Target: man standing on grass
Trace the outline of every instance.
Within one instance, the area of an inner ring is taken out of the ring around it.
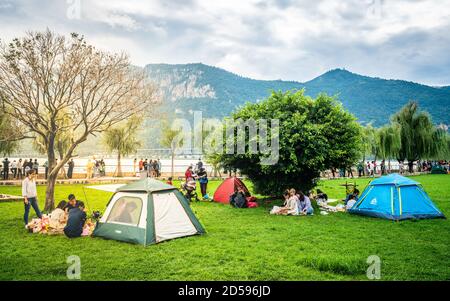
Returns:
[[[43,217],[39,209],[37,201],[37,194],[35,178],[35,173],[33,169],[27,171],[26,177],[22,183],[22,195],[24,198],[24,210],[25,208],[24,216],[25,228],[27,228],[28,220],[29,216],[30,206],[32,206],[38,218]]]

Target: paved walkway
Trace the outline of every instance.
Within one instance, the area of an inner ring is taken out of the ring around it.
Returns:
[[[114,177],[100,177],[96,178],[86,179],[88,178],[80,179],[59,179],[55,182],[58,184],[103,184],[120,183],[125,183],[141,179],[137,177],[120,177],[122,178]],[[5,185],[20,186],[23,180],[8,180],[6,181],[0,181],[0,186]],[[47,181],[44,179],[37,179],[36,182],[37,185],[46,185]]]

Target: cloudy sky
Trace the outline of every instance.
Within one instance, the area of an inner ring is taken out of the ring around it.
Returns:
[[[114,51],[124,50],[129,54],[133,63],[142,66],[149,63],[180,63],[199,62],[220,67],[244,76],[260,79],[277,79],[307,81],[333,68],[345,68],[356,73],[387,78],[403,79],[431,85],[450,85],[450,0],[272,0],[268,1],[258,0],[175,0],[171,1],[143,0],[0,0],[0,38],[7,41],[30,30],[42,30],[48,28],[63,34],[78,32],[84,34],[90,42],[98,47]]]

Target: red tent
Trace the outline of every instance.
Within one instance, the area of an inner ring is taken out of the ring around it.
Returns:
[[[219,186],[215,192],[213,198],[214,201],[227,204],[229,203],[229,197],[234,193],[236,189],[241,188],[242,188],[246,195],[248,200],[251,195],[249,191],[243,182],[239,179],[235,177],[231,177],[223,181]]]

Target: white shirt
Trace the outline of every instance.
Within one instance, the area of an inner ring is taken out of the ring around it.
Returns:
[[[22,195],[23,197],[32,198],[37,196],[36,184],[35,181],[30,179],[30,178],[27,177],[23,180],[22,185]]]
[[[347,210],[350,209],[355,205],[356,201],[357,200],[351,199],[353,200],[349,200],[347,203],[346,208]]]
[[[16,163],[15,161],[11,163],[11,168],[14,168],[12,169],[17,168],[17,161]]]

